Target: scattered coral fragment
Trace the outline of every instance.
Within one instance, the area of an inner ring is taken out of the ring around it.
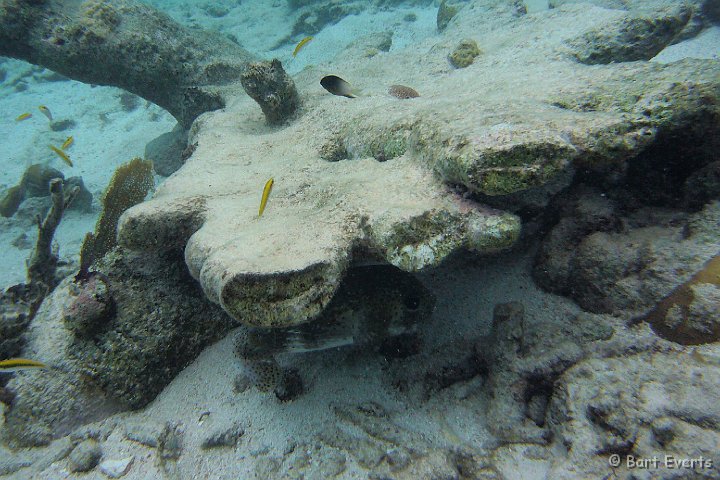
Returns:
[[[475,40],[469,39],[463,39],[450,55],[449,58],[451,64],[456,68],[464,68],[472,64],[474,60],[481,52]]]

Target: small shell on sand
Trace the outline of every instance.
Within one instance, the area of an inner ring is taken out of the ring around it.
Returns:
[[[420,96],[418,92],[412,88],[402,85],[391,85],[388,90],[388,93],[393,96],[400,99],[404,99],[415,98]]]

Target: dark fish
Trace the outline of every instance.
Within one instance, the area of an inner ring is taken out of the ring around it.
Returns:
[[[329,75],[322,78],[320,82],[321,86],[329,92],[335,95],[340,96],[344,96],[350,98],[356,98],[356,94],[353,94],[353,90],[350,84],[341,78],[337,76],[333,75]]]

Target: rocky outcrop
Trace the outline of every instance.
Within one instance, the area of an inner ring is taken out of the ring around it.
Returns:
[[[184,153],[187,147],[187,132],[178,124],[172,131],[163,134],[149,142],[145,147],[144,158],[152,161],[153,168],[159,175],[168,176],[172,174],[180,168],[186,159]]]
[[[674,352],[628,354],[615,358],[595,359],[582,362],[569,369],[555,384],[555,392],[549,406],[548,421],[557,441],[567,452],[567,459],[557,460],[547,477],[565,479],[593,476],[607,470],[610,454],[619,454],[621,460],[615,472],[619,477],[634,471],[628,463],[627,457],[646,459],[659,458],[664,464],[668,455],[678,460],[694,458],[697,462],[692,466],[669,468],[662,464],[648,467],[654,478],[675,478],[673,469],[693,478],[719,478],[720,470],[713,462],[717,443],[720,439],[720,400],[716,386],[720,379],[720,365],[702,355]],[[700,458],[711,459],[710,465],[701,462]],[[678,367],[681,363],[683,373],[679,376]],[[718,354],[714,348],[713,358]]]
[[[574,56],[581,62],[587,64],[606,64],[616,62],[625,62],[651,59],[680,34],[687,24],[691,17],[691,9],[685,5],[666,7],[660,10],[652,9],[648,11],[629,14],[606,25],[586,33],[576,39],[569,41]]]
[[[720,413],[715,385],[720,374],[720,351],[715,344],[688,351],[657,338],[645,325],[629,329],[612,317],[582,314],[574,318],[561,314],[552,321],[535,324],[524,315],[520,303],[496,305],[492,333],[481,341],[477,350],[484,353],[488,366],[489,426],[500,442],[509,444],[507,448],[525,452],[519,456],[524,462],[539,461],[548,478],[593,478],[600,472],[610,471],[609,458],[615,453],[621,460],[615,471],[618,476],[634,471],[627,458],[695,458],[712,459],[720,434]],[[649,469],[647,478],[678,478],[673,476],[679,469],[686,475],[710,478],[718,477],[718,466],[697,461],[694,466],[668,469],[662,464]],[[508,453],[502,445],[493,454],[495,465],[502,465]],[[684,373],[678,374],[680,364]]]
[[[410,271],[437,264],[460,247],[489,254],[511,246],[519,234],[519,221],[514,215],[486,207],[454,193],[445,183],[479,197],[499,197],[542,187],[568,175],[575,165],[617,165],[691,125],[709,139],[716,124],[697,120],[716,118],[720,84],[716,63],[688,61],[665,65],[642,62],[589,67],[556,54],[565,39],[562,35],[532,52],[511,45],[478,57],[471,66],[428,83],[423,97],[403,102],[383,94],[339,99],[319,94],[320,71],[306,68],[295,80],[304,103],[303,114],[282,130],[264,129],[259,136],[255,117],[246,115],[249,103],[242,98],[229,109],[204,116],[194,123],[189,142],[199,144],[185,166],[159,189],[153,199],[127,211],[119,227],[119,241],[129,249],[159,251],[167,246],[184,248],[190,273],[199,281],[209,299],[242,322],[257,326],[287,326],[315,319],[331,299],[351,261],[370,256]],[[407,51],[372,67],[378,78],[393,78],[398,70],[433,69],[449,52],[439,52],[419,65]],[[346,78],[352,83],[372,59],[360,58],[348,65]],[[271,177],[275,181],[264,215],[257,217],[262,188]],[[516,74],[519,65],[539,59],[547,59],[519,81]],[[579,19],[580,9],[565,14],[568,24]],[[461,20],[470,23],[480,10]],[[467,87],[482,83],[483,89]]]

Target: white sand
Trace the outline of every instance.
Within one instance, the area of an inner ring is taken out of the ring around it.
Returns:
[[[663,50],[651,60],[661,63],[670,63],[681,60],[684,58],[707,59],[717,59],[720,55],[720,26],[714,26],[704,30],[695,37],[668,47]]]

